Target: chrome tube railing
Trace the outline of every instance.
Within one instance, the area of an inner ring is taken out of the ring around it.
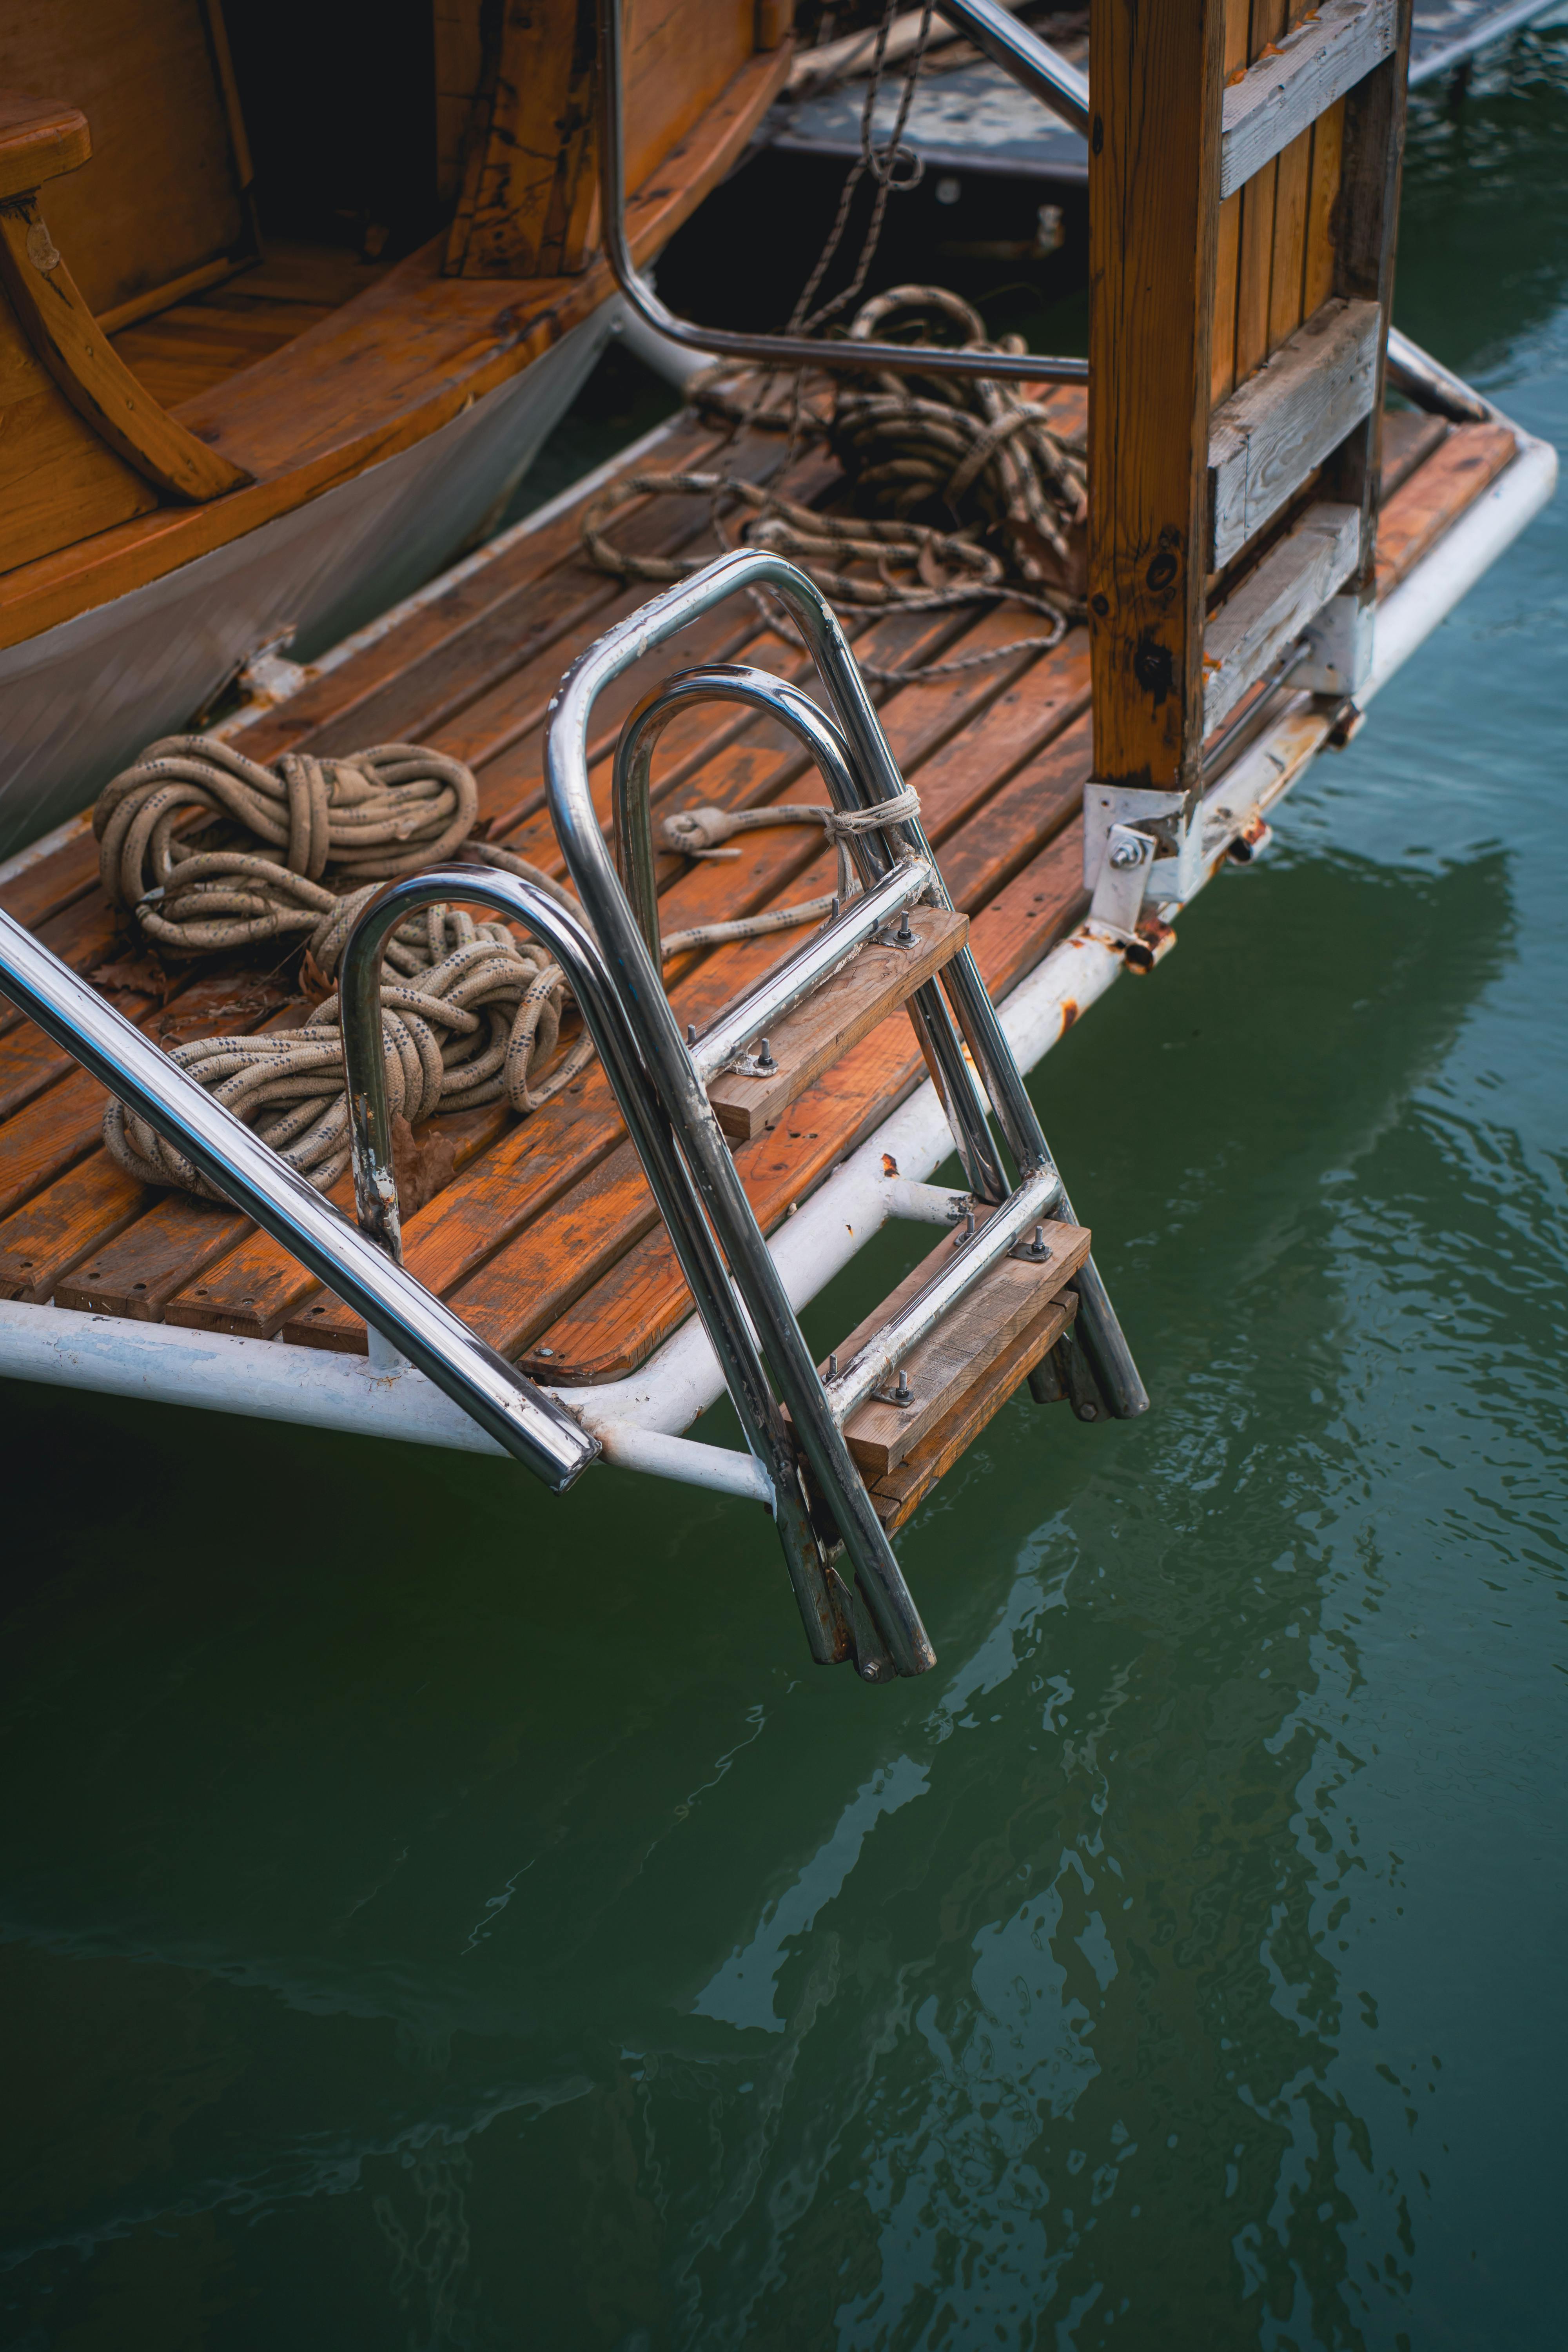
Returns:
[[[356,1229],[255,1134],[10,917],[0,911],[0,990],[93,1076],[187,1157],[211,1184],[332,1289],[499,1443],[557,1493],[567,1489],[601,1451],[598,1444],[562,1406],[478,1339],[462,1322],[386,1254],[385,1243]],[[396,1198],[386,1160],[385,1177],[394,1216]],[[377,1211],[384,1219],[385,1199],[378,1194]]]
[[[833,1412],[688,1045],[679,1032],[636,909],[617,877],[593,798],[588,762],[590,722],[598,696],[626,669],[722,601],[743,589],[764,589],[779,598],[807,644],[849,751],[858,806],[905,801],[905,789],[842,631],[826,598],[804,573],[770,551],[752,550],[729,554],[647,604],[579,656],[552,702],[546,742],[547,789],[556,832],[573,881],[602,950],[608,980],[632,1024],[650,1078],[674,1130],[807,1463],[852,1566],[858,1591],[896,1667],[903,1675],[925,1670],[933,1658],[878,1516]],[[984,1075],[999,1074],[993,1097],[1005,1128],[1034,1147],[1018,1155],[1025,1183],[1058,1198],[1056,1172],[974,961],[966,949],[944,971]],[[901,818],[850,838],[867,887],[874,887],[900,858],[920,858],[932,868],[931,894],[946,898],[919,821]],[[943,1095],[976,1105],[999,1202],[1009,1199],[984,1120],[987,1105],[962,1051]],[[921,1034],[954,1034],[941,985],[926,986],[942,1013]],[[1115,1342],[1126,1350],[1107,1300],[1100,1307]]]
[[[612,822],[622,877],[649,950],[658,961],[661,949],[651,804],[651,765],[658,739],[671,720],[696,703],[714,700],[741,702],[772,718],[795,735],[817,765],[835,807],[852,808],[858,804],[850,749],[840,730],[802,689],[756,667],[735,664],[709,664],[673,675],[642,699],[626,719],[615,750],[612,777]]]
[[[843,969],[880,928],[930,895],[934,871],[924,859],[901,859],[882,881],[850,899],[844,913],[812,934],[805,946],[716,1018],[689,1045],[693,1066],[704,1084],[719,1074],[761,1033],[808,998]]]
[[[677,710],[699,699],[716,698],[747,702],[791,730],[813,755],[835,807],[847,814],[868,807],[872,798],[863,787],[856,755],[843,730],[797,688],[759,668],[738,665],[715,665],[675,675],[645,698],[626,720],[614,759],[612,788],[614,824],[621,868],[644,937],[657,959],[660,955],[649,800],[652,754],[658,732]],[[987,1108],[945,1000],[934,984],[927,983],[912,998],[910,1010],[941,1094],[968,1184],[981,1200],[1001,1201],[1008,1187],[987,1123]],[[850,837],[849,851],[864,886],[874,887],[884,876],[895,853],[879,849],[868,835]],[[934,870],[930,893],[938,903],[949,904]],[[935,866],[922,838],[922,856]]]
[[[938,12],[969,38],[981,52],[1086,139],[1090,135],[1090,113],[1088,79],[1037,35],[992,0],[935,0]]]
[[[609,268],[629,307],[655,331],[682,348],[775,367],[805,365],[921,372],[925,374],[984,376],[1062,383],[1088,382],[1087,361],[1028,353],[970,352],[949,347],[888,344],[861,340],[835,341],[794,335],[766,335],[697,326],[670,312],[638,270],[626,234],[623,0],[597,0],[597,130],[602,229]]]
[[[1030,1178],[966,1240],[958,1235],[947,1263],[908,1305],[877,1332],[845,1367],[824,1383],[829,1408],[840,1424],[859,1407],[986,1272],[1010,1254],[1037,1222],[1053,1214],[1062,1197],[1060,1178],[1053,1168]]]
[[[361,916],[346,945],[340,971],[340,994],[357,1202],[362,1223],[382,1248],[395,1246],[395,1234],[387,1233],[383,1203],[392,1184],[392,1145],[385,1082],[380,999],[381,961],[389,937],[412,914],[437,902],[478,903],[523,924],[561,966],[582,1011],[719,1360],[752,1453],[773,1480],[774,1518],[813,1655],[822,1664],[844,1656],[849,1637],[829,1588],[827,1565],[801,1491],[796,1458],[733,1286],[701,1210],[666,1110],[599,947],[576,915],[531,882],[488,868],[451,866],[389,883]],[[918,1638],[925,1639],[900,1577],[898,1582]],[[661,985],[653,993],[667,1011]]]

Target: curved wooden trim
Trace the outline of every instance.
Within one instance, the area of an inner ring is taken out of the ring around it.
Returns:
[[[184,412],[203,433],[214,430],[255,475],[251,486],[216,504],[159,510],[0,575],[0,648],[18,644],[164,575],[415,445],[548,350],[615,291],[602,260],[577,278],[533,282],[463,280],[441,276],[445,232],[328,320]],[[739,159],[784,78],[791,52],[787,47],[752,58],[628,204],[628,231],[638,263],[650,259]],[[265,455],[267,420],[281,432],[307,399],[336,402],[337,422],[323,421],[309,457],[276,465]],[[414,356],[439,342],[441,350],[417,398],[386,385],[390,352]]]
[[[248,484],[252,477],[202,442],[152,398],[121,361],[75,283],[40,215],[37,201],[30,194],[0,207],[0,278],[33,348],[73,407],[123,459],[167,496],[188,503],[215,499]]]
[[[89,160],[92,150],[88,121],[79,109],[60,101],[26,97],[0,96],[0,201],[34,192],[44,181],[74,170]]]

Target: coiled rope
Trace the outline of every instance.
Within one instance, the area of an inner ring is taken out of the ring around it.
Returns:
[[[723,471],[637,472],[616,478],[590,502],[581,524],[584,547],[596,566],[623,577],[669,583],[703,567],[712,558],[641,555],[617,545],[606,527],[622,509],[647,496],[706,496],[719,543],[766,547],[799,564],[834,604],[918,613],[1004,601],[1041,614],[1050,625],[1037,635],[942,662],[893,668],[862,661],[867,675],[889,682],[940,677],[1056,646],[1082,611],[1077,536],[1087,518],[1087,480],[1082,447],[1055,433],[1044,410],[1008,383],[993,378],[900,377],[879,371],[838,380],[824,414],[807,411],[798,396],[788,413],[738,409],[721,391],[713,371],[693,388],[693,398],[741,422],[791,426],[791,452],[810,437],[824,438],[846,470],[857,512],[843,516],[817,512],[770,488]],[[850,340],[867,340],[889,320],[933,313],[960,327],[963,349],[1012,352],[1026,348],[1016,335],[987,341],[983,319],[957,296],[939,287],[899,286],[862,305],[849,330]]]
[[[102,791],[94,815],[105,889],[165,955],[194,957],[279,940],[303,944],[301,982],[311,993],[330,990],[354,921],[384,881],[456,855],[522,877],[578,911],[574,897],[538,868],[499,845],[471,836],[479,790],[468,767],[424,747],[389,744],[332,760],[288,753],[268,770],[214,737],[163,738]],[[592,1038],[581,1034],[546,1078],[538,1077],[557,1052],[570,993],[561,967],[504,924],[437,904],[400,927],[387,944],[381,1003],[389,1111],[409,1124],[502,1100],[520,1117],[537,1111],[571,1084],[595,1057]],[[247,1124],[296,1171],[321,1192],[337,1182],[351,1157],[338,995],[333,990],[297,1030],[191,1040],[170,1057]],[[847,852],[848,838],[917,815],[919,795],[909,787],[897,798],[859,813],[795,804],[732,813],[705,807],[666,819],[658,832],[666,849],[689,856],[737,856],[719,845],[738,832],[795,823],[817,824],[838,851],[840,892],[792,907],[672,932],[661,940],[663,957],[795,928],[827,916],[857,887]],[[189,1160],[116,1099],[103,1119],[105,1149],[135,1181],[219,1199]],[[328,872],[358,885],[341,894],[328,887]]]

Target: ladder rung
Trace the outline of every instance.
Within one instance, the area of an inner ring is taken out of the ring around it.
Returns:
[[[767,1038],[775,1070],[753,1076],[731,1069],[710,1081],[709,1097],[723,1134],[734,1143],[747,1141],[764,1132],[789,1103],[962,950],[968,933],[965,915],[927,905],[910,909],[908,918],[914,942],[908,946],[868,944],[813,996],[780,1019]]]
[[[1232,194],[1395,48],[1398,31],[1397,0],[1321,0],[1321,4],[1299,27],[1276,45],[1225,92],[1221,152],[1220,200]]]
[[[1355,570],[1360,551],[1360,508],[1318,500],[1309,507],[1299,521],[1240,582],[1207,625],[1205,660],[1205,730],[1210,734],[1223,723],[1254,682],[1288,650]]]
[[[1077,1315],[1078,1293],[1068,1289],[1046,1304],[1032,1322],[1009,1343],[942,1419],[932,1427],[897,1467],[868,1484],[871,1501],[889,1535],[894,1534],[905,1524],[942,1476],[956,1465],[988,1423],[1058,1341]]]
[[[1011,1255],[999,1260],[906,1357],[900,1368],[914,1402],[895,1405],[876,1395],[858,1407],[845,1423],[846,1440],[869,1480],[894,1470],[985,1375],[997,1359],[1038,1316],[1089,1254],[1089,1231],[1051,1219],[1042,1225],[1048,1255],[1038,1261]],[[918,1295],[951,1255],[952,1241],[948,1236],[846,1340],[838,1354],[845,1364]]]
[[[1383,330],[1382,311],[1375,302],[1331,297],[1217,408],[1211,422],[1208,458],[1211,570],[1223,569],[1279,513],[1328,456],[1373,408]]]

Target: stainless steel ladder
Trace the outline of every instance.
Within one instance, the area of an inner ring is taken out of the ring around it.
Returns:
[[[531,882],[486,867],[451,865],[389,884],[362,914],[344,952],[339,981],[358,1216],[356,1227],[16,920],[0,911],[0,991],[193,1161],[208,1181],[367,1319],[374,1362],[410,1361],[555,1492],[567,1489],[602,1449],[563,1402],[489,1349],[404,1268],[386,1093],[380,996],[382,954],[392,933],[417,909],[443,900],[482,904],[523,924],[562,966],[598,1051],[762,1474],[814,1657],[826,1664],[850,1657],[868,1681],[926,1671],[935,1655],[846,1434],[846,1423],[1006,1257],[1041,1255],[1031,1229],[1073,1213],[998,1018],[954,914],[935,860],[834,613],[803,572],[764,551],[722,558],[623,622],[578,659],[552,704],[546,754],[551,808],[583,916]],[[950,918],[946,963],[893,997],[906,1003],[942,1098],[968,1192],[950,1197],[968,1213],[934,1275],[858,1345],[849,1361],[818,1372],[714,1111],[710,1092],[757,1039],[835,983],[871,942],[896,943],[922,908]],[[816,760],[835,811],[889,817],[847,837],[861,887],[787,960],[694,1037],[683,1036],[662,986],[648,797],[648,767],[659,730],[675,712],[714,696],[746,703],[788,727]],[[641,702],[623,729],[615,763],[615,822],[627,882],[622,883],[592,799],[586,744],[595,700],[631,664],[736,593],[768,593],[783,604],[812,653],[832,715],[797,688],[753,667],[711,666],[675,675]],[[1071,1277],[1079,1305],[1064,1366],[1070,1390],[1126,1418],[1149,1402],[1098,1273],[1087,1256]]]
[[[734,1056],[826,983],[893,917],[922,902],[952,910],[939,867],[915,814],[849,837],[863,888],[799,950],[694,1040],[684,1037],[662,987],[647,804],[647,762],[658,729],[678,707],[715,694],[749,702],[789,728],[814,755],[835,808],[849,814],[911,801],[833,609],[805,574],[775,554],[748,549],[721,558],[632,614],[579,657],[552,704],[546,750],[549,803],[567,867],[591,926],[611,997],[641,1066],[637,1084],[605,1059],[698,1304],[721,1358],[747,1444],[773,1480],[779,1531],[814,1654],[824,1662],[851,1654],[865,1675],[923,1672],[934,1656],[845,1433],[846,1421],[960,1301],[1047,1217],[1072,1218],[1070,1204],[1014,1056],[968,944],[913,993],[908,1007],[943,1104],[970,1196],[989,1213],[956,1243],[939,1275],[829,1377],[818,1373],[710,1103],[709,1087]],[[708,668],[668,679],[628,719],[616,759],[616,821],[627,881],[619,876],[592,798],[587,747],[594,705],[614,678],[725,600],[752,590],[776,597],[807,645],[832,713],[761,670]],[[1079,1340],[1109,1412],[1131,1418],[1149,1402],[1092,1258],[1076,1274]],[[394,886],[382,904],[405,912],[425,882]],[[835,1562],[842,1545],[859,1611]],[[548,942],[564,928],[539,908]],[[389,1182],[384,1142],[375,1181]],[[383,939],[393,916],[374,915]]]

